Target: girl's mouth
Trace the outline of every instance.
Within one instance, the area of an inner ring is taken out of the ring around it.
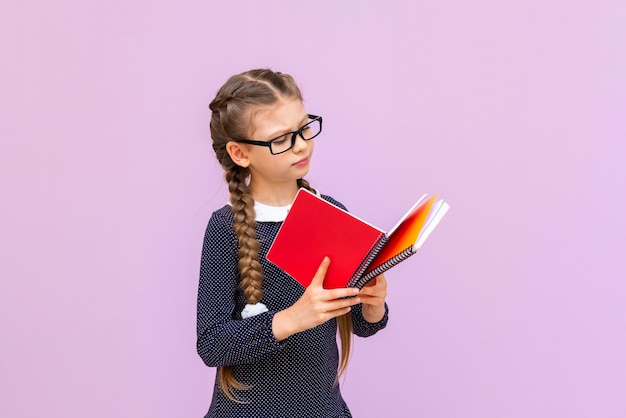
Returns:
[[[293,164],[293,165],[298,166],[302,166],[308,164],[309,160],[309,158],[307,157],[299,161]]]

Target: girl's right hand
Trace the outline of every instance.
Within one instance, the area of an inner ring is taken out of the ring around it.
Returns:
[[[330,261],[329,257],[325,257],[317,271],[312,281],[298,301],[288,308],[275,314],[273,319],[272,330],[277,341],[281,341],[294,334],[317,326],[331,319],[348,313],[353,305],[360,303],[360,299],[354,296],[359,294],[359,289],[353,288],[325,289],[323,283]]]

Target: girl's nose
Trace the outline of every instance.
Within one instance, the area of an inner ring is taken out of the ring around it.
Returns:
[[[295,142],[293,148],[294,152],[298,152],[306,148],[307,146],[306,142],[300,135],[296,135],[295,140]]]

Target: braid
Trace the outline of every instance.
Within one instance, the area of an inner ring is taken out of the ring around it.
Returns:
[[[309,191],[313,193],[316,193],[316,190],[311,187],[308,181],[303,178],[301,178],[297,180],[298,187],[300,188],[304,188]]]
[[[256,237],[255,228],[256,224],[255,219],[254,202],[249,188],[246,183],[246,179],[249,173],[247,169],[234,165],[225,170],[225,178],[228,184],[234,220],[234,231],[239,243],[239,259],[238,266],[240,274],[240,285],[247,303],[256,304],[262,297],[261,283],[263,276],[262,267],[258,261],[259,243]],[[248,390],[250,386],[243,384],[235,379],[232,366],[221,366],[218,373],[219,384],[227,398],[236,403],[243,402],[237,398],[235,391]]]
[[[234,220],[234,229],[239,245],[239,270],[241,279],[240,284],[247,302],[255,305],[262,297],[261,283],[263,278],[263,273],[258,254],[260,245],[256,237],[254,202],[249,188],[245,182],[247,171],[240,167],[236,166],[226,171],[226,180],[228,184]]]

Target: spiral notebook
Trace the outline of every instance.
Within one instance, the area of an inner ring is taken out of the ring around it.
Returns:
[[[388,233],[304,189],[300,189],[289,212],[267,254],[267,259],[290,275],[304,287],[308,287],[325,255],[331,260],[324,282],[324,288],[356,287],[361,288],[374,278],[416,253],[449,209],[449,205],[435,195],[429,197],[424,194]]]

